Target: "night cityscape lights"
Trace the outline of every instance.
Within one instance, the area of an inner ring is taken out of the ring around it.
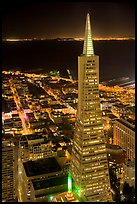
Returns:
[[[89,12],[86,17],[85,36],[76,38],[58,38],[50,41],[60,46],[60,41],[83,41],[83,53],[78,56],[78,80],[73,78],[73,70],[66,66],[65,70],[65,74],[58,68],[45,72],[31,70],[25,71],[24,69],[15,71],[10,69],[2,70],[2,202],[114,202],[135,202],[135,81],[127,77],[123,77],[115,78],[103,81],[99,80],[99,68],[102,62],[98,55],[95,54],[94,47],[94,40],[127,40],[127,38],[93,38],[92,34],[90,18]],[[38,38],[20,38],[18,35],[18,39],[7,38],[3,39],[4,43],[13,44],[22,41],[35,41],[40,39]],[[45,38],[40,38],[43,44]]]

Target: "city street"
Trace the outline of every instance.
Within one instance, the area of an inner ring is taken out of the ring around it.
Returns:
[[[11,83],[10,87],[13,94],[13,97],[17,107],[17,110],[19,114],[19,116],[22,122],[23,132],[23,134],[32,134],[32,129],[31,131],[28,127],[27,129],[27,125],[25,119],[25,114],[24,114],[22,106],[20,100],[19,95],[17,93],[13,80],[11,79],[10,81],[9,79],[10,85]]]

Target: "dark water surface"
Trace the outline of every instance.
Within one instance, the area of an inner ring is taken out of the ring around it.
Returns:
[[[13,70],[34,71],[40,73],[44,73],[53,70],[60,70],[61,74],[65,76],[66,74],[66,70],[70,68],[73,78],[77,79],[77,67],[78,55],[82,54],[83,46],[83,41],[65,41],[47,40],[45,41],[36,41],[14,42],[3,42],[2,45],[3,46],[2,53],[2,70]],[[100,56],[100,80],[105,80],[119,77],[123,76],[127,76],[134,80],[135,76],[135,43],[134,39],[129,41],[94,41],[95,54]]]

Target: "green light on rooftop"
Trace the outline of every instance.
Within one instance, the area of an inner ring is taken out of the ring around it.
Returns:
[[[70,172],[68,172],[68,191],[69,193],[72,192],[72,178]]]
[[[53,196],[50,196],[49,199],[51,202],[53,198]]]

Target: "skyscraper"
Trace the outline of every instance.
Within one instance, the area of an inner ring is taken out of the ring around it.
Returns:
[[[91,202],[95,202],[112,201],[112,196],[111,196],[109,175],[107,157],[106,148],[104,142],[104,135],[102,119],[102,113],[100,108],[99,93],[99,56],[95,55],[94,52],[89,14],[87,14],[86,23],[84,45],[83,50],[83,54],[78,57],[78,104],[77,119],[75,127],[75,132],[73,142],[71,163],[70,168],[75,187],[80,189],[80,193],[85,196],[87,200]]]

